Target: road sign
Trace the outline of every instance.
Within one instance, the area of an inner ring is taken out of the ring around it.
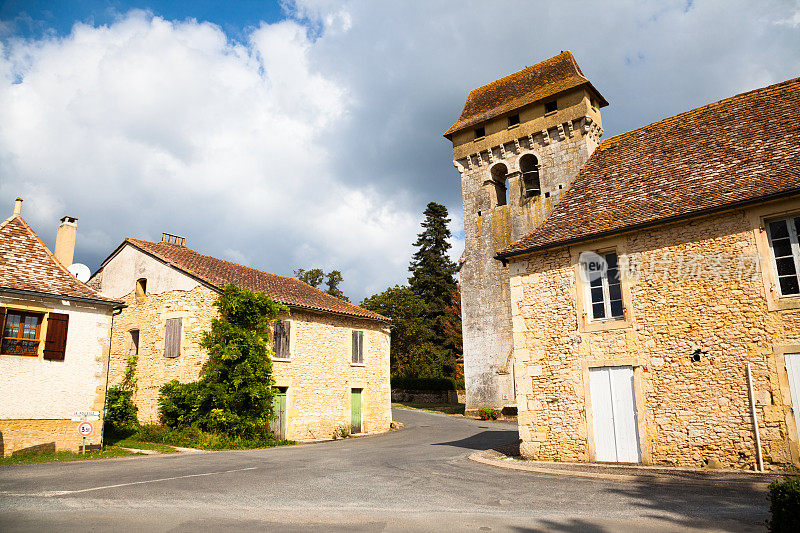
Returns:
[[[83,421],[100,420],[100,411],[74,411],[72,414],[72,421]]]
[[[77,431],[80,436],[85,437],[92,435],[93,431],[93,425],[89,422],[82,422],[77,426]]]

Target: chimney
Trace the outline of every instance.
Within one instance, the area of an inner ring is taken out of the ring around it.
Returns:
[[[21,215],[22,204],[23,200],[21,197],[17,197],[15,201],[14,207],[13,216]]]
[[[179,245],[180,246],[185,246],[185,238],[174,234],[163,232],[162,235],[162,242]]]
[[[66,267],[69,267],[73,261],[75,244],[77,229],[77,218],[67,216],[63,217],[57,231],[54,253],[56,259]]]

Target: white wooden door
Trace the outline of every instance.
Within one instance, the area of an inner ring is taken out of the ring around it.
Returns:
[[[590,369],[590,387],[596,455],[597,461],[622,462],[641,462],[633,382],[633,368],[629,366],[623,367],[603,367]]]
[[[796,431],[800,434],[800,353],[791,353],[785,355],[785,362],[788,376],[792,405],[796,426]]]

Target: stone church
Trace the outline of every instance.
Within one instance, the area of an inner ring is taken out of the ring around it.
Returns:
[[[800,105],[800,78],[740,94],[599,142],[602,131],[599,109],[608,104],[581,72],[571,53],[565,53],[472,91],[459,120],[446,134],[454,145],[454,163],[462,178],[466,243],[462,269],[465,369],[469,408],[517,406],[522,456],[537,460],[623,462],[675,466],[754,469],[800,466],[800,133],[795,118]]]

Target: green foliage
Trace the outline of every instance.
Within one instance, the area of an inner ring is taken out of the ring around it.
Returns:
[[[350,426],[344,425],[340,425],[335,428],[332,435],[332,440],[336,440],[340,438],[344,439],[351,436],[351,430]]]
[[[479,408],[477,413],[479,418],[482,420],[495,420],[500,416],[500,411],[496,409],[490,408]]]
[[[212,450],[265,448],[295,443],[293,441],[275,439],[270,433],[257,437],[248,438],[232,437],[228,435],[202,431],[196,427],[173,428],[160,425],[143,425],[139,431],[131,437],[131,440],[174,446]]]
[[[133,354],[128,357],[123,375],[123,378],[119,386],[122,389],[130,391],[135,391],[137,388],[136,368],[138,361],[138,354]]]
[[[349,298],[338,288],[343,280],[341,271],[337,270],[333,270],[326,274],[322,269],[316,268],[307,270],[300,268],[293,271],[296,278],[310,285],[315,288],[319,288],[325,279],[326,285],[326,293],[349,302]]]
[[[428,378],[406,377],[393,377],[391,379],[391,388],[395,389],[425,391],[434,391],[457,390],[457,386],[460,382],[450,378]]]
[[[265,294],[226,285],[214,304],[222,318],[212,320],[211,330],[203,334],[200,344],[208,352],[209,358],[199,382],[183,384],[173,381],[162,386],[159,401],[159,411],[162,423],[171,428],[194,427],[204,431],[239,439],[264,439],[269,433],[269,420],[273,418],[272,403],[275,392],[273,386],[271,352],[268,347],[271,322],[288,313],[288,307],[273,301]]]
[[[137,419],[138,409],[132,399],[133,391],[123,389],[117,385],[109,388],[107,392],[106,403],[105,427],[104,431],[117,434],[126,434],[137,430],[139,426],[138,417]]]
[[[29,464],[49,462],[66,462],[97,459],[102,459],[133,455],[138,453],[126,450],[116,447],[112,447],[102,450],[96,450],[88,451],[84,454],[68,451],[28,453],[16,454],[6,457],[0,457],[0,465],[10,465]]]
[[[317,289],[323,281],[325,275],[322,269],[315,268],[307,271],[305,269],[299,268],[294,271],[295,277],[300,280]]]
[[[770,495],[770,509],[771,517],[767,524],[769,531],[774,533],[793,532],[800,531],[800,477],[787,477],[782,481],[775,481],[769,485]]]

